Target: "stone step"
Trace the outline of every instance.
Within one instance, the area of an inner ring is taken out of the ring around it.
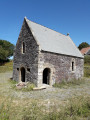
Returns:
[[[33,90],[42,90],[47,88],[51,88],[52,86],[46,84],[42,84],[41,86],[33,88]]]

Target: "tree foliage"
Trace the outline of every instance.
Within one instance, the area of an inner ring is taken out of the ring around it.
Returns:
[[[1,62],[4,61],[8,60],[12,55],[13,57],[14,48],[15,46],[11,43],[5,40],[0,40],[0,60]]]
[[[80,51],[83,47],[84,48],[89,47],[90,45],[86,42],[82,42],[78,47]]]

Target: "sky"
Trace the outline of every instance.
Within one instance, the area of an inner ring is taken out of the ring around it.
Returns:
[[[47,27],[63,34],[67,35],[67,33],[69,33],[71,38],[76,45],[77,47],[80,43],[85,42],[86,42],[90,44],[90,0],[0,0],[0,39],[6,40],[9,41],[15,45],[16,45],[22,24],[25,16],[30,20]]]

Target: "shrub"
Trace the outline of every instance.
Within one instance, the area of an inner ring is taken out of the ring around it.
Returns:
[[[86,77],[90,77],[90,67],[84,67],[84,76]]]
[[[86,55],[84,58],[84,64],[90,65],[90,55]]]

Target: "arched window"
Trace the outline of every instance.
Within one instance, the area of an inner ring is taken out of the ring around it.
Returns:
[[[74,71],[74,60],[72,63],[72,71]]]
[[[75,72],[76,70],[76,63],[74,58],[72,58],[70,63],[71,65],[70,66],[70,70],[71,72]]]
[[[22,53],[25,53],[25,43],[23,41],[22,48]]]

